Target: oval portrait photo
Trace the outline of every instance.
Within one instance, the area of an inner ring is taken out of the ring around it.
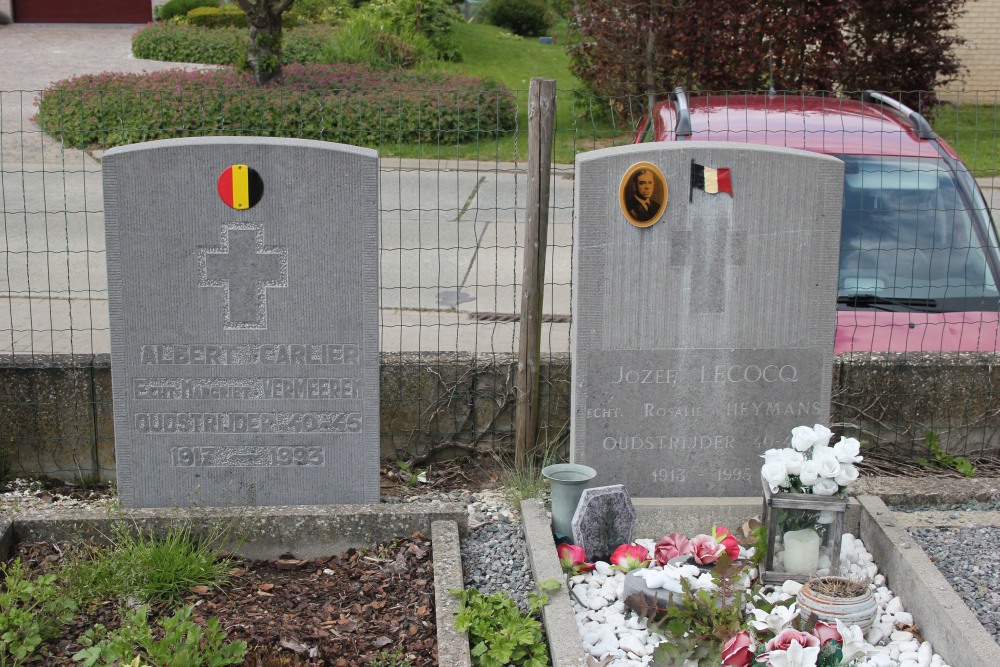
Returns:
[[[621,182],[619,195],[621,210],[630,223],[638,227],[649,227],[660,219],[666,207],[668,195],[666,180],[659,168],[648,162],[641,162],[633,165],[625,172]]]

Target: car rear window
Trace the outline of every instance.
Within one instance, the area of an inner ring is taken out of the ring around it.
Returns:
[[[998,296],[997,283],[986,257],[997,253],[995,238],[990,224],[980,224],[989,236],[984,246],[974,220],[988,223],[989,217],[985,210],[970,209],[964,204],[953,175],[944,160],[928,158],[837,156],[845,162],[844,206],[842,219],[839,291],[840,297],[867,296],[897,300],[920,299],[942,300],[993,297]]]

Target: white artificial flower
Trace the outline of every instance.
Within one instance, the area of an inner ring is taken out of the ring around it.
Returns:
[[[836,483],[841,486],[846,486],[857,480],[859,476],[859,472],[853,464],[849,463],[845,463],[841,465],[841,472],[837,476],[833,478]]]
[[[790,448],[781,449],[781,462],[784,463],[788,475],[799,475],[800,473],[801,467],[805,459],[802,453]]]
[[[768,652],[768,662],[771,667],[815,667],[819,655],[820,647],[802,647],[800,643],[793,639],[787,651],[776,650]]]
[[[761,474],[766,483],[768,483],[772,492],[777,492],[780,487],[788,484],[788,475],[784,463],[778,461],[766,463],[761,467]]]
[[[764,463],[769,463],[782,460],[782,452],[785,450],[779,449],[769,449],[760,457],[764,458]]]
[[[864,638],[864,634],[858,625],[847,626],[840,619],[836,619],[836,623],[837,629],[842,638],[842,664],[848,664],[868,654],[868,646]]]
[[[842,464],[834,458],[824,458],[818,461],[818,473],[821,478],[834,479],[841,474]]]
[[[816,446],[811,453],[811,459],[818,462],[829,459],[836,461],[836,454],[832,447],[826,446]]]
[[[819,465],[815,460],[803,461],[799,474],[801,484],[806,487],[812,486],[819,477]]]
[[[749,622],[755,629],[762,632],[769,631],[776,635],[791,624],[791,622],[800,614],[795,603],[787,607],[783,606],[776,606],[769,612],[754,608],[749,610],[755,618]]]
[[[831,438],[832,438],[833,434],[828,428],[820,424],[816,424],[813,429],[817,440],[815,446],[824,447],[828,445]]]
[[[792,429],[791,445],[796,451],[805,452],[814,446],[820,439],[812,428],[805,426],[799,426]]]
[[[837,482],[832,479],[821,477],[816,480],[812,486],[812,493],[815,495],[824,495],[831,496],[836,494],[840,488]]]
[[[840,441],[832,447],[838,460],[843,463],[860,463],[864,457],[859,455],[860,449],[860,445],[859,441],[853,438],[848,438],[842,437]]]

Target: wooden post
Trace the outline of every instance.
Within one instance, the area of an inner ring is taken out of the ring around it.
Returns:
[[[517,404],[516,411],[515,467],[520,470],[527,462],[536,445],[538,419],[541,325],[546,257],[552,145],[554,124],[556,81],[551,79],[533,78],[530,83],[528,105],[529,134],[528,139],[528,178],[519,346],[516,385]]]

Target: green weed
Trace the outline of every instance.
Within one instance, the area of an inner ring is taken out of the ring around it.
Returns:
[[[211,618],[204,629],[192,620],[194,605],[184,606],[169,617],[160,618],[159,624],[162,629],[162,638],[156,639],[148,621],[149,607],[144,605],[127,613],[120,628],[110,632],[102,625],[98,625],[86,632],[79,641],[85,647],[72,657],[83,667],[129,665],[136,658],[152,665],[176,667],[222,667],[226,665],[243,664],[248,644],[243,641],[227,643],[225,632],[220,629],[218,619]]]
[[[970,461],[964,457],[951,455],[946,452],[940,447],[938,435],[933,431],[927,431],[925,435],[925,442],[933,459],[932,461],[922,457],[915,458],[916,464],[926,467],[935,466],[954,469],[968,478],[972,478],[976,474],[976,469]]]
[[[182,594],[194,586],[217,586],[224,582],[232,565],[231,561],[210,545],[220,543],[224,530],[202,539],[193,534],[190,524],[175,525],[162,538],[120,519],[112,525],[111,548],[96,550],[88,560],[82,558],[68,567],[67,574],[72,590],[81,592],[81,600],[107,598],[122,600],[134,598],[142,602],[180,602]]]
[[[33,655],[42,643],[57,636],[62,625],[71,620],[77,608],[76,603],[58,587],[54,575],[44,575],[29,579],[19,559],[8,565],[0,563],[0,577],[4,580],[0,584],[0,667],[4,667],[22,664]]]

